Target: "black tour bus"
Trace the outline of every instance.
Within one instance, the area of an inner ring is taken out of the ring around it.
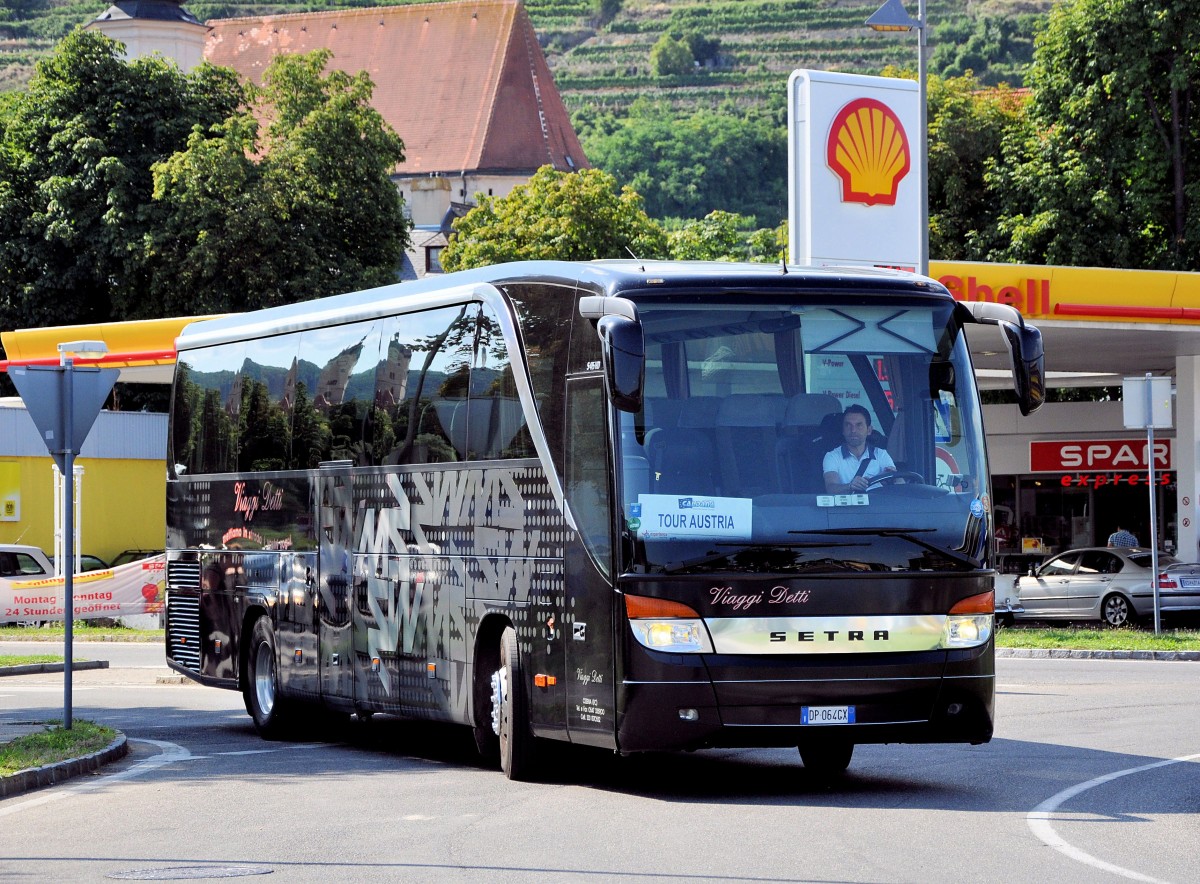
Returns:
[[[1041,336],[1007,305],[958,302],[936,281],[898,272],[755,265],[606,261],[508,264],[190,324],[177,340],[167,500],[167,659],[172,668],[202,683],[240,691],[261,735],[279,739],[320,708],[339,716],[382,714],[462,723],[512,779],[535,775],[542,740],[570,741],[620,752],[730,746],[797,746],[806,767],[844,770],[858,742],[988,742],[993,732],[994,671],[992,526],[985,432],[963,324],[995,323],[1009,348],[1020,407],[1027,414],[1043,401]],[[842,412],[853,403],[867,409],[873,453],[885,452],[895,466],[864,491],[828,493],[822,459],[842,444]]]

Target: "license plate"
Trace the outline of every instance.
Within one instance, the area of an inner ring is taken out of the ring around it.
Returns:
[[[1200,588],[1200,577],[1185,577],[1180,578],[1179,585],[1185,589],[1193,589]]]
[[[802,725],[842,725],[855,723],[855,706],[802,706],[801,711]]]

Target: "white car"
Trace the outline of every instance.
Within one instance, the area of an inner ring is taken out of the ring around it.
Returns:
[[[1014,615],[1017,620],[1097,620],[1114,627],[1153,617],[1152,550],[1140,547],[1124,548],[1101,547],[1072,550],[1053,557],[1017,581],[1016,587],[1022,611]],[[1200,564],[1182,562],[1167,553],[1159,553],[1159,612],[1200,611]]]

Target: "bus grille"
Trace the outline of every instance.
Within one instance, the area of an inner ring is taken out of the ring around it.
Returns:
[[[200,651],[199,598],[192,596],[181,596],[172,594],[168,598],[166,635],[168,656],[179,665],[198,673],[200,669]]]
[[[190,589],[200,589],[200,563],[193,561],[170,561],[168,565],[168,586],[172,587]]]

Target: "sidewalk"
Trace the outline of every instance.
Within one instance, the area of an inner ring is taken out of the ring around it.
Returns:
[[[95,771],[104,765],[124,757],[129,751],[125,735],[118,731],[113,741],[103,749],[88,755],[0,776],[0,799],[13,796]],[[43,732],[48,727],[49,721],[29,719],[28,712],[0,714],[0,751],[13,740],[32,734]],[[65,667],[64,663],[42,663],[18,666],[0,667],[0,677],[62,673]],[[115,677],[123,670],[110,670],[109,661],[75,661],[71,672],[107,670]]]

